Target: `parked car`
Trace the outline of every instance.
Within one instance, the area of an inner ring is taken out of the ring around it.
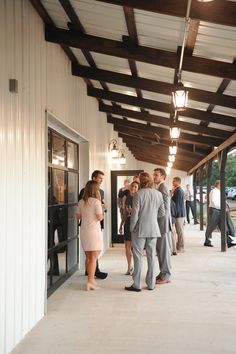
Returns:
[[[228,192],[228,196],[226,196],[230,199],[236,200],[236,185],[235,187],[231,187]]]
[[[225,187],[225,195],[228,196],[228,193],[230,189],[230,187]]]
[[[203,193],[203,203],[206,203],[207,201],[207,187],[203,187],[202,189]],[[196,190],[196,201],[199,202],[200,202],[200,190],[198,187]]]

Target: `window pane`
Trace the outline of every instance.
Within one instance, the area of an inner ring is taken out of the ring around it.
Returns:
[[[53,133],[52,136],[52,148],[53,152],[52,159],[52,163],[55,165],[65,166],[65,158],[66,154],[65,150],[66,144],[66,140],[63,138]]]
[[[52,256],[52,269],[50,269],[49,274],[52,272],[53,278],[53,283],[55,283],[60,277],[66,273],[66,248],[68,247],[63,247],[61,250],[57,251],[54,252]]]
[[[53,191],[52,200],[52,204],[66,203],[65,202],[65,172],[61,170],[54,169],[52,175]]]
[[[78,220],[76,218],[76,212],[77,206],[72,206],[68,208],[68,238],[76,236],[78,233]]]
[[[78,174],[72,172],[68,172],[68,202],[72,202],[76,203],[78,200]]]
[[[68,142],[68,152],[67,167],[70,168],[77,170],[78,170],[78,152],[77,145],[69,141]]]
[[[68,255],[67,259],[68,271],[77,264],[77,254],[78,240],[76,239],[72,240],[68,243]]]
[[[48,130],[48,162],[51,162],[51,132],[52,131]]]

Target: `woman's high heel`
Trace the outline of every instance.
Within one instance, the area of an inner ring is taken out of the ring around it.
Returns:
[[[86,286],[86,289],[87,291],[92,290],[97,290],[101,288],[95,284],[88,282]]]

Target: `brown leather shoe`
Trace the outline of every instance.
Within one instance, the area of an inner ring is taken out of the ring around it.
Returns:
[[[184,248],[179,248],[181,249],[177,249],[177,253],[182,253],[186,252]]]
[[[170,280],[169,279],[159,278],[155,281],[157,282],[155,283],[160,285],[161,284],[165,284],[170,283]]]

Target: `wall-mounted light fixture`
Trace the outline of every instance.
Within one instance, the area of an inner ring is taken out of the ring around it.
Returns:
[[[188,92],[181,81],[182,73],[182,68],[184,52],[187,37],[189,28],[190,21],[189,14],[190,14],[191,0],[188,0],[185,20],[185,24],[184,33],[181,51],[179,66],[177,75],[178,81],[177,85],[174,91],[172,92],[173,102],[175,109],[175,110],[182,111],[180,110],[185,110],[187,105],[188,99]]]
[[[111,139],[108,146],[108,149],[110,153],[112,158],[118,158],[119,156],[119,149],[117,147],[117,140],[115,139]]]
[[[120,149],[119,152],[119,160],[120,164],[124,165],[125,164],[126,164],[125,150],[124,149]]]

